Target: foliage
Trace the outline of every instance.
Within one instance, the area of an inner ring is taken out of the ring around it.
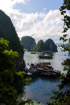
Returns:
[[[11,50],[8,50],[8,46],[9,42],[8,41],[3,39],[4,38],[0,38],[0,104],[3,103],[5,103],[7,105],[20,105],[22,104],[18,104],[18,98],[21,93],[23,93],[23,86],[25,85],[26,81],[24,78],[24,74],[26,73],[22,72],[16,72],[16,70],[15,59],[20,55],[16,52]],[[25,102],[24,100],[23,102]],[[24,105],[23,103],[22,105]],[[21,100],[20,101],[21,103]]]
[[[62,74],[61,79],[61,83],[59,86],[58,84],[59,90],[60,91],[56,92],[54,91],[55,96],[52,98],[56,99],[47,105],[70,105],[70,58],[67,58],[64,66],[64,70],[68,71],[65,73],[67,74]],[[70,0],[64,0],[64,2],[60,9],[61,13],[64,17],[63,22],[64,20],[64,28],[63,33],[64,33],[62,37],[59,39],[64,41],[63,42],[63,43],[67,41],[68,39],[67,38],[67,34],[66,33],[68,29],[69,31],[70,25],[70,16],[66,15],[66,12],[67,10],[70,11]],[[70,52],[70,47],[68,46],[64,46],[64,44],[61,46],[65,49],[63,50],[66,51]]]
[[[20,98],[22,97],[19,97],[17,101],[18,102],[17,105],[27,105],[25,104],[30,105],[34,105],[34,102],[30,99],[26,99],[24,100]]]

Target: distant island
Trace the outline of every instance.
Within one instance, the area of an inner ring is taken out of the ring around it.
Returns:
[[[30,36],[25,36],[21,38],[21,42],[23,46],[23,48],[28,49],[32,49],[34,51],[39,52],[48,51],[57,52],[57,47],[53,40],[51,39],[47,39],[44,43],[43,40],[39,40],[37,44],[36,45],[35,39]]]
[[[34,48],[33,50],[37,52],[40,52],[45,51],[45,45],[43,41],[44,40],[39,40],[37,44]]]
[[[21,43],[24,48],[27,49],[33,49],[36,45],[35,39],[29,36],[23,36],[21,39]]]

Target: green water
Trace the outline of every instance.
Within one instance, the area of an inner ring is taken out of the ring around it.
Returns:
[[[39,102],[44,105],[47,105],[47,102],[51,101],[50,98],[52,96],[53,96],[52,90],[57,90],[59,89],[55,86],[60,83],[60,80],[58,79],[42,78],[38,77],[40,78],[37,78],[30,83],[30,84],[25,86],[25,92],[24,97],[33,99],[34,100],[37,102]],[[32,52],[25,52],[24,58],[27,65],[27,63],[31,63],[29,64],[34,63],[35,63],[35,64],[39,62],[47,62],[47,61],[51,62],[51,64],[55,70],[60,70],[58,71],[64,72],[63,69],[63,67],[61,63],[65,60],[68,56],[67,52],[59,52],[61,51],[54,53],[53,57],[54,58],[50,60],[46,60],[42,59],[41,61],[38,57],[39,55],[39,53],[33,54],[30,53]]]

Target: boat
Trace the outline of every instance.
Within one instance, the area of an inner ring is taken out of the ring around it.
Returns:
[[[51,64],[50,62],[40,62],[42,63],[38,63],[37,66],[37,70],[39,71],[39,75],[45,77],[51,77],[56,78],[60,76],[61,74],[61,72],[57,70],[54,70],[54,69]]]
[[[28,49],[28,51],[32,51],[32,49]]]
[[[32,63],[28,69],[29,70],[25,71],[25,76],[27,77],[36,78],[37,77],[39,73],[36,68],[36,67],[37,66]]]
[[[53,55],[51,51],[43,51],[45,52],[41,52],[39,56],[39,58],[44,59],[52,59],[53,57]]]
[[[50,62],[41,62],[36,64],[38,65],[36,66],[41,67],[45,69],[50,68],[48,69],[53,69],[53,67],[52,67]]]
[[[53,57],[49,55],[45,56],[46,55],[39,55],[39,58],[44,59],[52,59]]]
[[[36,54],[36,52],[32,51],[31,50],[31,54]]]
[[[40,76],[47,77],[51,77],[55,78],[56,76],[56,78],[60,76],[61,74],[61,72],[57,70],[54,70],[50,63],[44,62],[46,63],[39,63],[38,62],[37,67],[38,72],[39,70]]]
[[[56,78],[60,76],[61,74],[61,72],[57,70],[54,70],[53,67],[52,67],[50,62],[40,62],[42,63],[37,63],[36,65],[32,63],[33,64],[31,64],[29,69],[25,71],[26,76],[28,77],[35,78],[40,76],[43,77],[48,77],[52,78],[50,77]]]
[[[62,63],[62,65],[65,65],[66,64],[66,60],[65,59]]]
[[[56,70],[51,69],[47,69],[39,68],[38,69],[40,72],[40,76],[46,77],[50,77],[57,78],[61,75],[61,72]]]
[[[54,72],[46,71],[45,72],[41,72],[41,76],[46,77],[58,78],[60,75],[61,74],[57,74],[59,73],[52,71]]]

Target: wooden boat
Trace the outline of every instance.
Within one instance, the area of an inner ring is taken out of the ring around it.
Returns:
[[[53,73],[47,72],[41,72],[41,76],[45,77],[49,77],[56,78],[57,77],[57,73]]]
[[[32,51],[32,49],[28,49],[28,51]]]
[[[47,55],[39,55],[39,58],[44,59],[51,59],[54,58],[50,55],[45,56]]]
[[[52,56],[53,56],[53,55],[52,51],[45,51],[41,53],[46,54],[48,54]]]
[[[54,67],[52,67],[50,62],[43,62],[39,63],[35,64],[37,65],[31,64],[31,65],[29,69],[25,72],[27,77],[35,78],[39,76],[45,77],[49,77],[52,78],[50,77],[56,78],[60,76],[61,74],[61,72],[57,70],[57,71],[52,68]]]
[[[50,65],[52,64],[48,65],[47,63],[40,63],[37,65],[37,69],[40,73],[40,76],[49,77],[55,77],[53,78],[58,77],[61,75],[61,72],[57,70],[54,70],[52,66]]]
[[[26,76],[29,77],[34,78],[38,77],[39,73],[39,71],[35,70],[37,71],[30,71],[25,73]]]
[[[62,65],[65,65],[66,64],[66,60],[65,59],[62,63]]]
[[[46,68],[53,69],[53,67],[52,67],[50,62],[40,62],[42,63],[37,63],[38,68],[39,67],[43,67],[45,69]]]
[[[40,52],[39,58],[44,59],[52,59],[53,57],[53,55],[51,51],[45,51],[41,53]],[[46,56],[46,54],[47,54],[47,55]]]
[[[31,50],[31,54],[36,54],[36,52],[32,51]]]
[[[47,77],[51,77],[56,78],[60,76],[61,74],[61,72],[59,71],[46,69],[40,68],[37,69],[40,71],[40,76]]]

